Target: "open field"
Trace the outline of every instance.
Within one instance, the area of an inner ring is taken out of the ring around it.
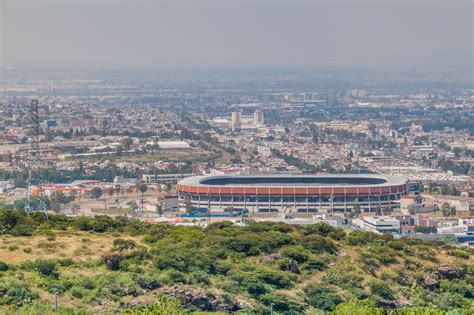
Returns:
[[[1,242],[0,247],[0,261],[12,264],[19,264],[28,260],[34,260],[38,258],[59,259],[71,258],[76,261],[83,262],[93,261],[99,259],[104,253],[109,252],[112,247],[113,240],[118,238],[111,233],[94,234],[80,231],[55,231],[48,235],[39,235],[27,237],[4,235],[0,237]],[[139,242],[140,237],[125,237]]]

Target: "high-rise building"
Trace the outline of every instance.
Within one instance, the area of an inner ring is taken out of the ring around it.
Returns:
[[[253,116],[253,122],[255,127],[263,126],[264,124],[264,116],[262,111],[257,109],[254,113]]]
[[[241,129],[241,113],[239,112],[232,112],[232,121],[231,123],[232,131],[240,131]]]

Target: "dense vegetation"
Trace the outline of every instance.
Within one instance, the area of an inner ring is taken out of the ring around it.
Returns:
[[[361,232],[348,233],[325,224],[301,227],[272,223],[254,223],[244,227],[237,227],[227,223],[215,223],[206,228],[149,224],[122,218],[112,219],[106,216],[73,219],[52,214],[48,220],[41,212],[28,216],[20,211],[0,210],[0,231],[2,240],[19,237],[30,239],[47,236],[51,241],[60,233],[87,235],[90,240],[99,239],[107,235],[114,238],[112,246],[99,259],[79,262],[75,256],[53,259],[35,256],[20,262],[0,261],[0,313],[47,314],[52,310],[52,295],[57,294],[60,301],[60,314],[92,314],[108,312],[124,312],[128,314],[178,314],[196,311],[217,312],[239,312],[243,314],[269,314],[271,305],[278,314],[320,314],[327,312],[334,314],[451,314],[467,314],[474,311],[474,259],[472,250],[439,243],[429,243]],[[12,252],[11,257],[20,248],[1,248]]]

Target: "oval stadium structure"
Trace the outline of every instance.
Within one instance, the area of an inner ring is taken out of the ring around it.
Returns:
[[[366,174],[362,175],[345,175],[273,175],[269,176],[263,175],[240,176],[236,175],[214,176],[196,176],[185,178],[178,183],[177,188],[180,204],[183,210],[190,199],[193,207],[218,212],[231,207],[236,211],[244,210],[256,212],[285,212],[288,208],[295,212],[351,212],[355,204],[359,204],[362,212],[374,212],[380,209],[387,209],[398,210],[400,206],[400,196],[408,194],[409,188],[407,181],[399,177]]]

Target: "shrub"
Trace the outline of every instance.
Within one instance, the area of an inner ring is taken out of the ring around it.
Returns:
[[[292,259],[301,264],[307,260],[309,256],[307,252],[304,247],[300,246],[286,246],[288,247],[283,247],[281,251],[279,252],[285,257],[287,257]]]
[[[9,245],[8,248],[9,251],[16,251],[18,248],[18,246],[16,245]]]
[[[267,270],[263,271],[258,271],[256,272],[256,276],[261,280],[268,284],[272,285],[279,289],[288,288],[292,285],[292,282],[290,278],[286,273],[270,270]]]
[[[122,254],[116,253],[107,253],[109,254],[104,254],[101,258],[101,262],[110,270],[118,270],[120,269],[120,265],[124,257]]]
[[[185,274],[179,271],[174,269],[171,269],[166,272],[167,282],[170,284],[182,283],[186,283],[186,278]]]
[[[161,285],[160,281],[151,275],[144,275],[134,274],[133,273],[132,278],[140,287],[140,288],[148,290],[154,290],[160,287]]]
[[[26,284],[14,279],[3,279],[0,282],[0,305],[11,305],[20,306],[31,302],[39,297],[38,294],[32,292],[27,288]]]
[[[303,246],[307,249],[313,252],[318,253],[326,252],[332,254],[333,254],[337,252],[337,248],[335,244],[330,240],[322,236],[314,234],[315,235],[308,235],[304,237],[303,236],[302,242]]]
[[[247,276],[242,280],[241,285],[248,293],[256,297],[263,294],[267,293],[269,291],[268,287],[264,282],[257,278],[253,276]]]
[[[9,269],[8,263],[7,265],[5,262],[0,261],[0,271],[8,271]]]
[[[447,254],[451,256],[458,257],[456,258],[469,259],[470,257],[470,253],[467,251],[459,249],[451,249],[447,251]]]
[[[280,270],[284,271],[288,271],[297,274],[300,272],[297,261],[293,259],[289,258],[282,258],[284,259],[279,259],[277,262],[277,264]]]
[[[353,231],[347,235],[346,240],[349,245],[355,246],[360,245],[364,245],[380,239],[384,239],[385,236],[377,235],[379,234],[365,232],[357,231]]]
[[[34,263],[34,267],[37,272],[44,276],[49,276],[56,277],[58,276],[56,268],[56,263],[54,260],[46,259],[37,259]]]
[[[65,259],[61,259],[57,260],[57,262],[59,265],[65,267],[72,266],[76,263],[71,258],[67,258]]]
[[[152,304],[145,306],[138,306],[133,309],[125,311],[124,315],[148,314],[161,315],[179,315],[183,314],[179,300],[170,297],[164,296],[158,296],[156,302]]]
[[[32,236],[34,231],[32,227],[25,225],[24,225],[21,224],[16,226],[9,231],[10,234],[14,236]]]
[[[199,270],[191,273],[192,282],[198,284],[210,285],[210,279],[208,274],[204,271]]]
[[[70,290],[71,296],[73,296],[75,298],[79,299],[83,298],[83,290],[79,288],[75,287],[74,287]]]
[[[376,307],[374,302],[370,300],[367,299],[363,300],[353,300],[337,305],[333,311],[328,314],[330,315],[381,315],[385,313],[383,308]]]
[[[328,287],[323,286],[314,284],[310,284],[303,289],[306,295],[306,302],[317,309],[321,309],[325,311],[329,311],[333,309],[337,305],[343,302],[343,300],[336,292],[336,291]]]
[[[324,270],[326,267],[326,263],[322,260],[316,258],[310,257],[303,266],[303,269],[306,270]]]
[[[283,294],[273,293],[269,293],[261,296],[259,299],[267,306],[274,305],[274,310],[278,312],[283,312],[293,314],[301,314],[303,311],[303,306],[298,302],[292,298],[288,296]]]
[[[320,222],[315,224],[309,225],[307,226],[302,229],[304,235],[318,234],[319,235],[326,237],[332,232],[336,231],[336,228],[335,228],[329,224],[324,222]]]
[[[112,251],[115,251],[122,252],[134,249],[137,245],[135,241],[122,239],[118,238],[120,239],[115,239],[113,242],[113,247]]]
[[[23,247],[23,252],[27,253],[28,254],[32,252],[32,249],[29,247],[25,247],[24,249]]]
[[[394,300],[394,296],[391,290],[388,285],[384,282],[379,280],[371,280],[369,283],[369,288],[370,286],[371,293],[379,296],[387,300]]]

